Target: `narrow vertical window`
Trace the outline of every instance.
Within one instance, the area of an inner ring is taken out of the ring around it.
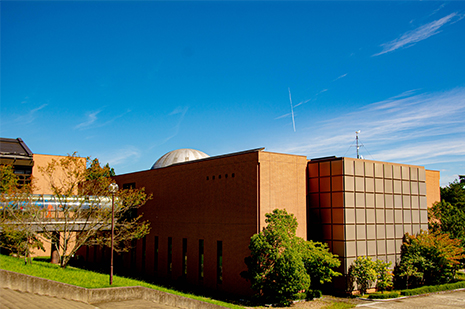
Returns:
[[[168,269],[168,275],[171,275],[172,271],[172,237],[168,237]]]
[[[158,272],[158,263],[159,245],[159,241],[158,236],[155,236],[154,245],[154,271],[156,275]]]
[[[217,284],[221,284],[223,280],[223,250],[222,241],[217,241]]]
[[[201,239],[199,241],[199,281],[203,281],[204,277],[204,241],[205,240]]]
[[[133,241],[132,239],[131,258],[131,269],[135,270],[136,268],[137,263],[136,260],[137,245],[137,241],[135,238]]]
[[[185,238],[183,238],[182,249],[182,276],[185,277],[187,276],[187,239]]]
[[[146,236],[144,236],[142,240],[142,273],[146,272],[145,271],[146,257]]]

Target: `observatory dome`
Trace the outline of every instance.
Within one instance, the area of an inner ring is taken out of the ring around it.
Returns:
[[[193,149],[178,149],[167,153],[158,159],[154,164],[151,169],[163,168],[171,165],[177,163],[192,161],[209,157],[210,156],[203,152]]]

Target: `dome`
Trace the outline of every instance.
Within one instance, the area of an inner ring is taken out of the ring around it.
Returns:
[[[179,149],[167,153],[158,159],[152,167],[151,169],[163,168],[169,166],[173,164],[196,160],[206,158],[210,156],[203,152],[193,149]]]

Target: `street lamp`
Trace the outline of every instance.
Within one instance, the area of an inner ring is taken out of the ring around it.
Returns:
[[[109,185],[109,191],[112,195],[112,210],[111,229],[111,245],[110,270],[110,285],[112,285],[113,281],[113,257],[114,237],[114,200],[115,194],[118,190],[118,185],[115,183],[113,183]]]

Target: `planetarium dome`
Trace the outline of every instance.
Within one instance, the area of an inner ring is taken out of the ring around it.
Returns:
[[[210,157],[203,152],[193,149],[178,149],[167,153],[158,159],[154,164],[151,169],[163,168],[169,166],[173,164],[196,160]]]

